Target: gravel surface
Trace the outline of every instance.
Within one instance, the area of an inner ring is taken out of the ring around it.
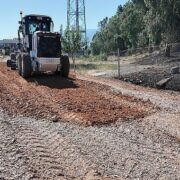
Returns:
[[[133,121],[123,122],[108,126],[100,127],[82,127],[75,125],[61,122],[55,123],[47,121],[18,117],[13,119],[6,116],[1,115],[0,122],[1,133],[0,146],[0,179],[27,179],[31,178],[36,179],[86,179],[90,178],[94,179],[98,178],[107,179],[178,179],[180,176],[180,145],[178,140],[150,124],[146,121]]]

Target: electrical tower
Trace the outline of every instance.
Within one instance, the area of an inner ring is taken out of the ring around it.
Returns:
[[[80,30],[80,33],[81,31],[83,41],[87,44],[87,40],[86,27],[86,22],[85,5],[85,0],[67,0],[67,28],[70,32],[71,31],[71,27],[75,27],[77,29],[75,30]]]

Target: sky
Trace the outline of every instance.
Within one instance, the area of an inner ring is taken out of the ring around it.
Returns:
[[[51,16],[53,20],[55,25],[54,28],[55,31],[59,31],[61,23],[65,29],[67,21],[67,0],[0,0],[0,8],[1,6],[0,15],[0,39],[7,39],[17,37],[18,22],[20,19],[19,11],[23,11],[24,15],[31,14],[41,14]],[[110,17],[114,15],[117,9],[118,5],[122,5],[126,3],[128,1],[126,0],[85,0],[86,10],[86,17],[87,29],[97,29],[97,25],[99,21],[101,21],[105,16]]]

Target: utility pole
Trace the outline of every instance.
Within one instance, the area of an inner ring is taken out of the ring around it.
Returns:
[[[118,79],[122,78],[121,77],[121,71],[119,70],[121,70],[120,57],[120,49],[118,47]]]
[[[76,28],[76,30],[80,31],[83,40],[86,44],[87,46],[87,36],[86,25],[86,21],[85,0],[67,0],[67,27],[68,31],[71,31],[71,28],[74,27]]]

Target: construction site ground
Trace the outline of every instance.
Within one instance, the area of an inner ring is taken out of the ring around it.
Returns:
[[[68,79],[51,74],[35,75],[26,80],[19,76],[17,72],[7,68],[5,63],[1,58],[0,67],[0,179],[85,179],[89,180],[104,179],[179,179],[180,175],[180,92],[157,90],[138,86],[114,79],[81,75],[71,73]]]
[[[121,78],[122,80],[143,86],[156,88],[157,87],[157,83],[162,80],[168,78],[173,78],[162,88],[169,90],[180,91],[180,72],[172,75],[171,71],[173,67],[179,67],[180,69],[180,52],[175,52],[177,53],[171,53],[171,57],[166,57],[162,54],[156,53],[142,57],[137,57],[135,61],[130,63],[130,64],[136,68],[136,71],[132,72],[133,71],[128,71],[128,73],[124,73]]]

